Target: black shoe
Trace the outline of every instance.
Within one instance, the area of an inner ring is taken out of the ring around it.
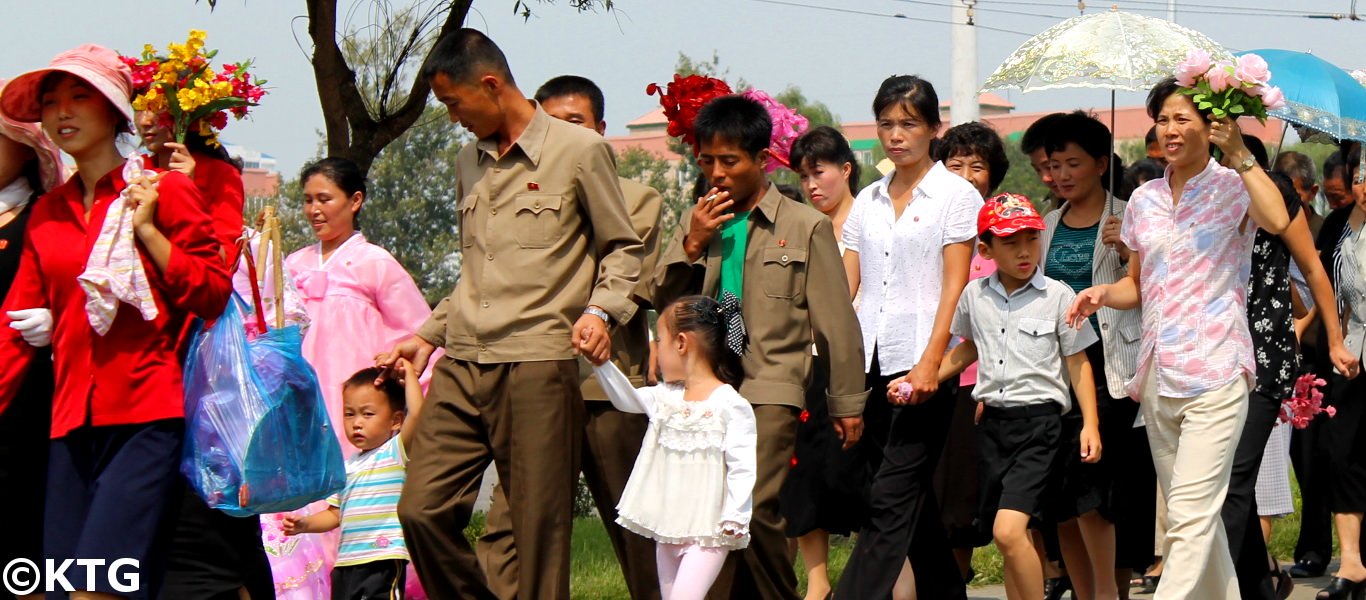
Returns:
[[[970,567],[966,575],[964,575],[964,584],[966,585],[970,584],[976,578],[976,573],[974,569]]]
[[[1143,584],[1138,593],[1143,594],[1153,594],[1159,586],[1161,575],[1143,575]]]
[[[1366,586],[1361,582],[1354,581],[1340,577],[1333,577],[1328,586],[1322,589],[1316,597],[1319,600],[1363,600],[1366,596]]]
[[[1064,576],[1062,577],[1047,579],[1045,583],[1044,600],[1061,600],[1066,593],[1072,590],[1070,578]]]
[[[1291,577],[1299,579],[1321,577],[1326,572],[1327,564],[1305,560],[1301,560],[1290,566],[1287,570]]]
[[[1276,597],[1280,600],[1287,600],[1293,591],[1295,586],[1292,578],[1289,574],[1286,569],[1279,569],[1272,572],[1271,576],[1274,583]]]

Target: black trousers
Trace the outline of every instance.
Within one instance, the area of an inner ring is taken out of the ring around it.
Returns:
[[[1300,532],[1294,552],[1294,560],[1326,565],[1332,560],[1332,516],[1328,506],[1328,458],[1323,449],[1325,418],[1318,418],[1311,421],[1306,428],[1293,430],[1291,434],[1290,457],[1296,480],[1299,486],[1302,504]]]
[[[1255,486],[1268,438],[1277,420],[1281,401],[1254,390],[1249,396],[1249,405],[1244,428],[1235,449],[1228,492],[1221,512],[1242,598],[1246,600],[1275,600],[1276,595],[1270,581],[1266,546],[1262,535],[1255,500]]]
[[[933,488],[934,473],[943,450],[954,406],[958,386],[950,381],[927,401],[919,405],[895,408],[882,462],[872,485],[869,523],[861,530],[856,546],[839,583],[836,596],[842,600],[889,598],[905,559],[909,558],[916,575],[917,597],[938,600],[966,600],[966,589],[952,553]],[[885,389],[872,392],[885,393]]]

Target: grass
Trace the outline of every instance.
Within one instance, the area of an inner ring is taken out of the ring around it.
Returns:
[[[575,600],[605,600],[629,597],[617,561],[601,521],[595,517],[575,518],[573,534],[573,555],[571,571],[571,597]],[[1298,486],[1292,477],[1292,491],[1297,513],[1276,520],[1269,546],[1270,552],[1284,564],[1292,561],[1293,552],[1300,528],[1300,496]],[[992,544],[974,552],[973,567],[977,574],[972,586],[1002,584],[1003,565],[1001,556]],[[837,581],[845,566],[853,549],[853,539],[837,536],[831,540],[828,568],[832,581]],[[484,514],[476,514],[464,534],[473,543],[484,529]],[[794,567],[798,575],[800,592],[804,593],[806,585],[805,570],[799,557]]]

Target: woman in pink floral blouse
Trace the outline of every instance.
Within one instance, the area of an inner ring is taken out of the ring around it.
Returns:
[[[1162,178],[1150,181],[1132,194],[1123,222],[1121,239],[1139,258],[1130,261],[1128,275],[1115,283],[1090,288],[1080,293],[1068,318],[1075,326],[1104,306],[1124,310],[1141,306],[1143,329],[1136,374],[1126,387],[1131,397],[1140,400],[1159,482],[1168,506],[1166,565],[1155,599],[1240,597],[1220,512],[1228,488],[1234,448],[1246,417],[1249,387],[1256,368],[1245,309],[1253,239],[1258,227],[1278,235],[1289,226],[1289,217],[1277,188],[1244,145],[1236,121],[1214,119],[1200,110],[1172,79],[1152,89],[1147,105],[1169,166]],[[1224,168],[1210,157],[1211,144],[1218,146],[1236,168]]]

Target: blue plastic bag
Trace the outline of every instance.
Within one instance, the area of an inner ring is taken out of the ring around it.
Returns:
[[[221,317],[212,326],[196,330],[186,357],[184,373],[187,431],[181,469],[198,495],[212,507],[238,517],[295,510],[341,490],[347,478],[341,450],[327,414],[316,373],[301,355],[302,336],[297,326],[272,329],[249,341],[243,319],[249,309],[235,293]]]

